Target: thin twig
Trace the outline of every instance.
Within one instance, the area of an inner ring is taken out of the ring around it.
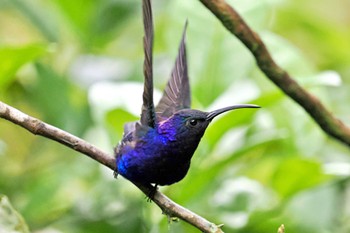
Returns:
[[[115,159],[111,156],[89,143],[81,139],[58,128],[41,121],[22,112],[0,101],[0,117],[20,126],[26,129],[33,134],[42,136],[58,142],[86,155],[109,168],[113,170],[115,169]],[[160,207],[164,214],[173,217],[177,217],[185,221],[204,232],[213,233],[219,233],[223,232],[219,227],[200,216],[177,204],[161,193],[158,190],[154,196],[153,201]],[[139,184],[134,184],[147,195],[153,190],[151,186],[146,186]]]
[[[222,23],[226,28],[229,31],[234,35],[251,51],[255,58],[259,67],[270,80],[278,86],[281,90],[305,109],[318,125],[322,128],[324,132],[350,147],[350,129],[346,126],[329,111],[325,107],[319,100],[319,99],[309,93],[304,89],[284,70],[278,66],[272,58],[264,43],[262,41],[258,34],[254,32],[234,9],[223,0],[200,0]]]

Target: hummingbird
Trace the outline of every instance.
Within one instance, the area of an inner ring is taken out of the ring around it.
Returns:
[[[259,108],[259,106],[250,104],[239,104],[230,106],[207,112],[191,109],[191,101],[186,52],[185,36],[186,37],[187,20],[184,27],[176,61],[171,73],[171,77],[167,84],[162,96],[157,106],[154,106],[153,97],[153,60],[152,56],[153,48],[153,36],[154,38],[152,12],[150,0],[143,0],[142,5],[142,10],[144,30],[145,34],[143,38],[144,58],[143,70],[144,78],[143,102],[141,113],[140,121],[128,123],[124,124],[124,134],[122,140],[115,149],[116,164],[115,177],[119,174],[134,183],[139,183],[147,185],[154,184],[154,191],[157,190],[157,186],[170,185],[183,179],[186,175],[190,167],[191,159],[206,129],[212,120],[217,116],[225,112],[237,109],[246,108]]]

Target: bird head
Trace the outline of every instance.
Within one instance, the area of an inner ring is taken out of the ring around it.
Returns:
[[[245,104],[238,104],[218,109],[213,111],[207,112],[191,109],[182,109],[174,113],[171,117],[160,124],[160,128],[168,133],[172,134],[174,140],[178,139],[183,138],[190,141],[195,140],[199,142],[200,139],[203,135],[206,129],[212,120],[217,116],[225,112],[237,109],[248,108],[261,108],[257,105]]]

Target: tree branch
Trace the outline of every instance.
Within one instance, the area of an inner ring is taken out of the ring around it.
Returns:
[[[20,126],[26,129],[33,134],[42,136],[51,139],[71,148],[86,155],[109,168],[113,170],[115,169],[115,159],[111,156],[89,143],[81,139],[58,128],[43,122],[20,111],[0,101],[0,117]],[[172,217],[177,217],[185,221],[204,232],[211,233],[219,233],[223,232],[220,227],[174,202],[157,190],[154,196],[153,200],[160,208],[163,212],[165,214]],[[138,188],[147,195],[153,190],[151,186],[152,185],[146,186],[134,183]]]
[[[240,40],[251,52],[254,56],[259,67],[268,78],[274,83],[286,94],[306,110],[318,125],[322,128],[324,132],[350,147],[350,128],[344,125],[339,119],[335,118],[332,114],[319,100],[319,99],[309,93],[298,84],[295,80],[291,78],[289,74],[275,63],[265,45],[262,41],[258,34],[255,33],[235,10],[223,0],[200,0],[222,23],[226,28],[228,30]]]

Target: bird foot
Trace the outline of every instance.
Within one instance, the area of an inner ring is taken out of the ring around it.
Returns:
[[[156,183],[154,187],[153,185],[149,192],[147,196],[146,195],[147,202],[150,202],[151,203],[154,198],[156,191],[157,193],[158,187],[157,188],[158,184],[157,185]]]
[[[116,180],[118,178],[118,174],[120,174],[116,171],[118,170],[114,170],[113,175]]]

